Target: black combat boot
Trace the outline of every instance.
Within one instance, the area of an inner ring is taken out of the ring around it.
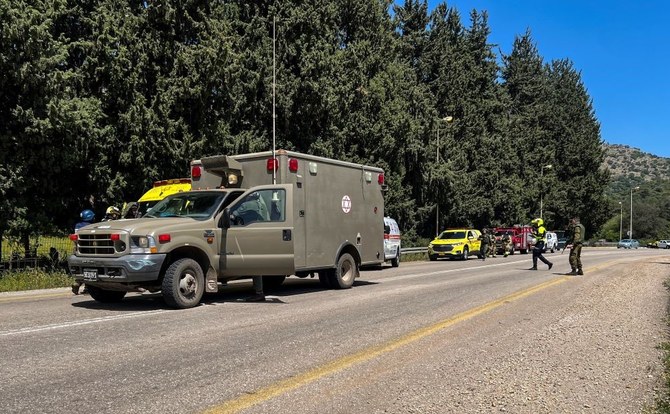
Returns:
[[[580,267],[580,270],[579,268],[576,274],[579,275],[584,275],[583,271]]]
[[[264,294],[260,293],[257,293],[252,296],[248,297],[243,300],[246,302],[262,302],[266,301],[266,298]]]
[[[577,275],[577,272],[575,268],[573,268],[572,267],[571,272],[567,273],[567,275],[573,275],[571,276]]]
[[[553,268],[553,263],[550,262],[548,265],[548,270],[551,270],[552,266]]]

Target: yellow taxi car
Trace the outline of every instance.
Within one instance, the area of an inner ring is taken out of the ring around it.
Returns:
[[[431,242],[428,247],[428,256],[431,261],[435,261],[439,258],[459,258],[466,261],[470,255],[481,255],[480,248],[481,243],[480,238],[481,234],[479,230],[462,228],[450,229],[444,231]]]

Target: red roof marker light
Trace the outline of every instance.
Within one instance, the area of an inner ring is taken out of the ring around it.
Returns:
[[[294,158],[290,158],[292,159],[289,159],[289,171],[295,173],[298,171],[298,160]]]
[[[267,171],[279,170],[278,169],[278,162],[277,158],[269,158],[267,161]]]

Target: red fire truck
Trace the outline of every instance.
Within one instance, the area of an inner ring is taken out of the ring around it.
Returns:
[[[532,233],[532,227],[527,225],[515,225],[511,227],[500,227],[494,228],[494,233],[496,237],[496,252],[502,254],[504,247],[502,241],[502,237],[507,234],[511,236],[513,248],[509,253],[514,254],[517,250],[523,254],[527,253],[532,247],[531,242],[534,238],[529,237]]]

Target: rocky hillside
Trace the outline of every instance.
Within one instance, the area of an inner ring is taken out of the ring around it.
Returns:
[[[643,152],[636,148],[630,147],[626,145],[610,144],[604,144],[606,149],[606,156],[604,162],[606,166],[610,171],[612,175],[612,181],[622,181],[640,183],[648,181],[665,180],[670,180],[670,158],[666,158]]]

